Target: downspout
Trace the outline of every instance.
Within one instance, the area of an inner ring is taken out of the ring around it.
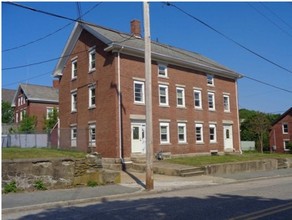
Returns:
[[[122,163],[124,163],[124,158],[122,156],[122,129],[121,112],[121,81],[121,76],[120,59],[120,51],[125,47],[123,47],[117,52],[118,58],[118,90],[118,105],[119,125],[119,156]]]
[[[239,109],[238,94],[238,87],[237,78],[235,81],[236,97],[236,105],[237,109],[236,113],[237,112],[238,132],[239,148],[240,154],[242,154],[241,146],[240,142],[241,144],[240,131],[240,124],[239,113]]]

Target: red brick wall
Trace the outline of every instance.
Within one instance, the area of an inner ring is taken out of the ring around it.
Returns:
[[[93,150],[101,153],[103,157],[118,157],[117,130],[117,93],[114,61],[114,55],[104,52],[105,45],[101,42],[95,39],[87,32],[83,31],[78,42],[76,44],[71,56],[69,57],[60,82],[60,90],[59,94],[60,100],[60,109],[61,147],[70,147],[70,125],[76,124],[78,129],[77,148],[84,151],[91,151],[88,147],[89,137],[88,130],[89,122],[95,122],[96,126],[96,149]],[[89,63],[88,51],[92,46],[96,46],[96,70],[89,73],[88,63]],[[96,83],[96,108],[92,109],[88,109],[89,104],[89,84]],[[77,79],[71,81],[71,58],[77,57],[78,68]],[[71,91],[77,89],[77,112],[71,114]]]
[[[186,69],[169,65],[168,68],[168,79],[158,78],[157,67],[157,63],[152,63],[153,105],[153,136],[154,152],[162,151],[169,151],[175,154],[208,152],[212,149],[224,150],[223,135],[223,120],[229,121],[233,121],[233,146],[235,150],[239,150],[239,137],[236,96],[236,81],[215,76],[215,87],[207,86],[206,74],[201,72]],[[76,125],[78,128],[78,149],[88,152],[88,122],[92,121],[96,121],[96,151],[102,154],[103,157],[110,157],[119,158],[118,110],[117,57],[111,53],[104,52],[105,45],[85,31],[83,31],[71,55],[68,60],[60,82],[60,107],[61,147],[70,147],[70,125]],[[145,115],[145,105],[138,105],[134,104],[133,84],[135,78],[140,78],[145,79],[144,70],[144,59],[136,58],[126,55],[121,54],[120,66],[121,74],[122,114],[123,141],[122,145],[124,157],[131,157],[131,122],[130,115]],[[159,107],[158,96],[158,82],[165,82],[169,83],[169,103],[170,107],[166,108]],[[160,140],[159,119],[170,119],[170,139],[171,145],[160,145]],[[177,120],[187,120],[187,144],[178,144],[177,137]],[[180,109],[176,107],[176,84],[185,85],[185,93],[186,109]],[[199,145],[195,143],[195,121],[204,121],[204,144]],[[96,83],[96,109],[88,110],[88,85],[91,83]],[[96,44],[96,70],[88,74],[88,49]],[[194,110],[193,91],[194,86],[202,89],[203,110]],[[217,144],[209,144],[209,122],[217,122]],[[207,95],[208,90],[214,91],[216,96],[216,112],[208,111]],[[76,113],[71,113],[71,90],[78,89],[78,104]],[[71,80],[71,60],[77,56],[78,66],[78,75],[76,80]],[[230,105],[231,109],[230,113],[224,113],[223,108],[223,93],[230,93]]]
[[[214,149],[224,152],[223,133],[223,120],[229,121],[233,121],[233,147],[238,151],[240,146],[237,114],[236,91],[236,84],[234,80],[224,78],[215,76],[215,87],[207,86],[206,73],[192,71],[178,67],[168,66],[168,79],[158,77],[157,67],[157,63],[152,63],[152,87],[153,119],[153,138],[154,152],[162,151],[171,152],[174,154],[193,153],[208,152]],[[145,105],[134,105],[133,84],[134,78],[140,78],[145,79],[144,72],[144,66],[143,59],[139,59],[123,55],[121,62],[121,79],[123,103],[123,144],[125,151],[125,156],[130,156],[131,152],[131,123],[130,114],[145,115]],[[171,145],[160,145],[160,138],[159,119],[166,119],[170,120],[170,139]],[[169,107],[159,107],[158,86],[159,82],[165,82],[169,83],[168,87],[169,93]],[[177,120],[187,120],[187,144],[178,144],[177,124]],[[176,85],[185,85],[185,95],[186,109],[176,108]],[[195,121],[204,121],[204,144],[196,144],[195,139]],[[194,110],[193,91],[194,86],[202,89],[203,110]],[[217,122],[217,144],[209,143],[209,122]],[[207,94],[209,89],[215,92],[215,99],[216,111],[212,112],[208,110]],[[230,113],[225,113],[223,109],[223,93],[230,93]]]
[[[292,111],[276,123],[272,128],[270,132],[269,138],[270,142],[270,147],[276,146],[276,152],[283,153],[285,152],[284,147],[284,140],[288,140],[292,141]],[[283,132],[282,127],[283,123],[288,123],[288,134],[283,134]]]

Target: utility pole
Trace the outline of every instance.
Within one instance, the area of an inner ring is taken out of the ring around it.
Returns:
[[[152,87],[151,60],[151,43],[150,30],[149,7],[149,3],[147,2],[143,2],[144,22],[144,28],[145,50],[145,67],[146,95],[146,149],[146,189],[151,191],[154,187],[153,174],[153,147],[152,114]]]

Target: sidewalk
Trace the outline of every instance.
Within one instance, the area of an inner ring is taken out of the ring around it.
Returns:
[[[83,203],[102,201],[126,196],[128,197],[143,193],[154,193],[196,186],[200,187],[205,186],[247,180],[267,177],[292,175],[292,169],[284,169],[286,170],[264,171],[260,171],[249,173],[240,173],[221,176],[208,176],[206,175],[190,177],[169,176],[154,174],[154,190],[150,191],[145,191],[145,181],[146,175],[145,173],[125,172],[121,172],[121,184],[92,187],[83,187],[68,189],[64,189],[18,193],[2,194],[2,214],[28,210],[44,208],[49,208],[72,205]]]

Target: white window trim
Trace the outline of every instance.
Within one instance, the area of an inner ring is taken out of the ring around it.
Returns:
[[[134,103],[137,104],[145,104],[145,83],[142,81],[134,81],[133,86],[133,87]],[[141,97],[142,99],[141,101],[137,101],[135,100],[136,96],[135,91],[135,85],[137,84],[142,85],[142,93]]]
[[[77,70],[78,68],[77,59],[76,59],[72,61],[71,66],[71,78],[72,80],[77,79],[77,73],[78,75]],[[76,63],[77,67],[76,68],[76,76],[74,71],[75,69],[74,68]]]
[[[89,147],[95,147],[96,145],[96,124],[89,124],[89,130],[88,128],[89,134],[88,132],[89,138]],[[92,129],[95,129],[94,140],[92,138],[92,132],[91,134]]]
[[[288,123],[282,123],[282,133],[284,134],[288,134],[289,132],[289,130]],[[285,133],[284,126],[284,125],[288,125],[287,126],[288,131],[286,132]]]
[[[223,95],[223,104],[224,112],[230,112],[230,96],[228,95]],[[228,109],[225,109],[225,98],[227,98],[227,104],[228,106],[227,105]]]
[[[210,86],[214,86],[214,75],[210,74],[207,74],[206,78],[207,76],[207,85]],[[209,77],[211,77],[211,80],[209,80]]]
[[[53,109],[55,108],[51,107],[47,107],[46,110],[46,119],[49,119],[49,113],[53,112]]]
[[[195,109],[202,109],[202,94],[201,90],[194,89],[196,90],[193,91],[194,97],[194,105]],[[199,106],[196,106],[196,101],[195,97],[196,99],[195,94],[196,93],[200,94],[199,95]]]
[[[159,92],[159,106],[169,106],[168,93],[168,86],[166,85],[159,85],[158,94]],[[161,101],[160,97],[161,99],[160,88],[165,88],[165,95],[166,103],[161,103]]]
[[[77,91],[72,91],[71,94],[71,112],[77,112]],[[76,95],[75,109],[74,107],[73,109],[74,103],[74,97],[73,99],[74,95]]]
[[[179,144],[183,144],[187,143],[187,134],[186,127],[186,123],[178,123],[177,127],[178,131],[178,142]],[[183,127],[184,129],[183,128],[184,134],[183,132],[184,138],[184,140],[180,140],[179,137],[180,133],[179,132],[179,127]]]
[[[195,124],[195,139],[196,143],[201,144],[205,143],[204,142],[203,131],[203,124],[199,123],[197,124]],[[200,128],[200,132],[201,140],[197,140],[197,128]]]
[[[216,126],[217,128],[216,124],[210,124],[209,127],[209,135],[210,143],[217,143],[217,130]],[[214,140],[211,140],[210,135],[211,137],[210,128],[214,128]]]
[[[290,140],[288,139],[283,139],[283,145],[284,151],[288,151],[290,150],[286,148],[286,142],[290,142]]]
[[[94,98],[96,103],[96,89],[95,85],[92,85],[90,86],[88,92],[89,90],[89,108],[95,108],[96,106],[96,104],[92,104],[92,91],[94,88],[95,92]]]
[[[215,111],[216,110],[215,105],[215,93],[213,92],[208,92],[208,109],[211,111]],[[213,96],[212,97],[212,100],[213,106],[214,107],[210,108],[209,103],[209,95]]]
[[[168,78],[168,72],[167,69],[168,71],[167,65],[163,64],[158,64],[158,72],[158,76],[164,78]],[[164,74],[160,74],[160,68],[159,67],[163,67],[164,69]]]
[[[176,87],[176,93],[177,107],[184,108],[185,108],[185,89],[182,87]],[[178,101],[178,97],[179,99],[178,95],[178,91],[182,91],[182,104],[179,104]]]
[[[96,70],[96,52],[95,47],[94,47],[90,49],[89,52],[89,72]],[[92,67],[91,63],[92,65],[92,56],[93,52],[95,55],[95,66],[93,69]]]
[[[169,127],[169,123],[165,122],[160,122],[159,126],[160,134],[160,144],[170,144],[170,134]],[[162,132],[161,134],[161,127],[164,126],[166,127],[166,132],[167,140],[162,140],[161,137]]]
[[[70,136],[71,142],[71,147],[77,147],[77,135],[78,131],[76,126],[71,126],[71,132]],[[76,131],[76,137],[74,137],[73,133],[74,135],[74,128]]]

